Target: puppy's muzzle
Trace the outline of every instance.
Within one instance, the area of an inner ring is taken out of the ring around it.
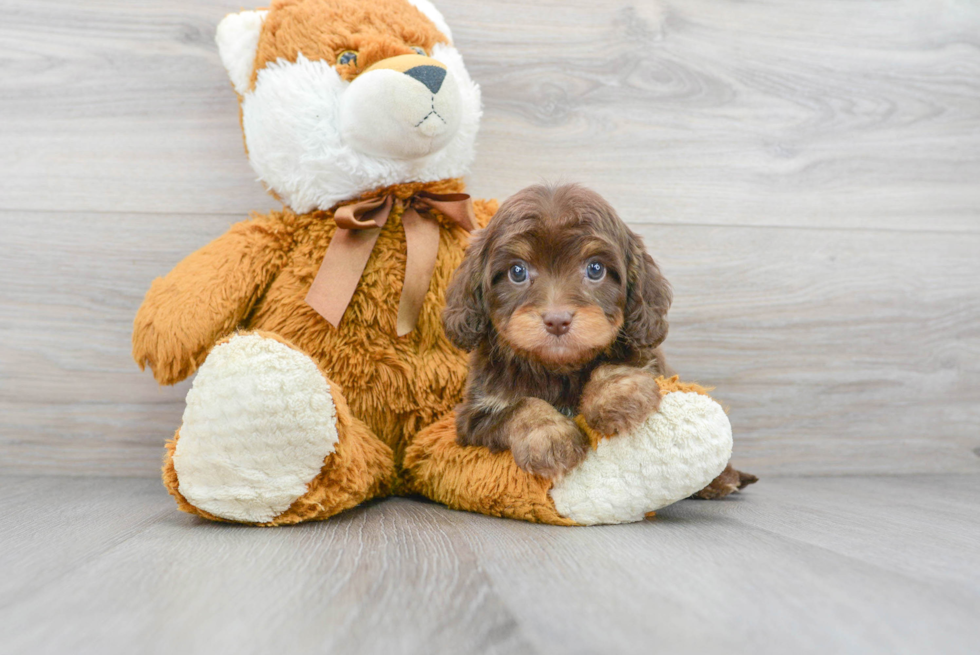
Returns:
[[[376,62],[355,79],[344,94],[341,107],[341,133],[345,142],[356,149],[376,156],[404,159],[419,158],[440,150],[449,143],[459,127],[460,96],[457,84],[445,64],[429,57],[413,54],[393,57]]]

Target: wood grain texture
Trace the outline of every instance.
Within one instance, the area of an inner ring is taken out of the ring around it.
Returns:
[[[980,634],[975,618],[980,608],[980,475],[773,479],[749,493],[721,502],[685,501],[659,512],[656,519],[632,525],[576,529],[534,525],[451,511],[418,500],[392,499],[358,508],[324,522],[279,529],[259,529],[209,523],[177,512],[155,481],[88,478],[0,478],[0,653],[254,652],[399,653],[917,653],[972,654]]]
[[[668,223],[978,231],[980,130],[980,7],[974,3],[906,1],[887,3],[832,0],[815,4],[803,1],[718,3],[707,0],[667,2],[556,2],[503,4],[448,4],[447,13],[474,75],[483,85],[487,114],[474,175],[477,191],[510,194],[533,177],[581,179],[601,190],[630,220]]]
[[[474,78],[483,85],[486,114],[471,182],[481,196],[506,196],[540,177],[564,176],[593,184],[633,219],[704,224],[819,225],[976,232],[980,141],[980,7],[971,2],[804,2],[633,2],[464,0],[442,6]],[[255,182],[243,156],[236,104],[213,45],[214,25],[241,5],[223,0],[114,2],[94,0],[83,4],[61,1],[15,3],[0,31],[8,62],[0,82],[0,170],[5,181],[3,209],[244,213],[273,205]]]
[[[683,375],[711,385],[732,414],[738,463],[762,473],[978,471],[980,456],[980,223],[980,5],[964,2],[668,2],[516,2],[463,0],[442,6],[474,78],[484,87],[485,116],[470,188],[479,196],[502,197],[539,178],[584,180],[609,198],[642,235],[676,289],[668,354]],[[244,158],[236,104],[213,45],[213,29],[223,14],[240,6],[221,1],[92,2],[48,1],[2,5],[0,97],[0,422],[0,471],[105,475],[156,475],[163,441],[179,423],[187,384],[161,390],[128,359],[131,319],[151,280],[253,210],[273,208]]]

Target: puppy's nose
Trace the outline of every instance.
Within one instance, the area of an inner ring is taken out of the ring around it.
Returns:
[[[556,336],[560,336],[565,334],[569,331],[573,316],[573,313],[568,311],[562,311],[560,312],[549,312],[544,314],[542,318],[545,327],[548,332]]]
[[[446,69],[431,65],[419,65],[404,71],[404,74],[420,82],[427,87],[432,94],[437,94],[446,76]]]

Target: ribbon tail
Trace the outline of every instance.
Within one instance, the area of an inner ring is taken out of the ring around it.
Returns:
[[[429,288],[431,279],[437,260],[440,229],[437,221],[423,219],[415,209],[408,207],[403,214],[402,221],[406,236],[407,252],[406,269],[397,318],[397,336],[404,336],[415,328]]]
[[[335,233],[327,249],[320,267],[305,299],[306,303],[336,328],[339,324],[352,298],[381,231],[379,228],[353,230],[338,228]]]
[[[475,231],[478,227],[472,200],[470,196],[464,193],[446,194],[436,194],[422,191],[417,194],[417,198],[425,205],[440,212],[455,222],[468,232]]]

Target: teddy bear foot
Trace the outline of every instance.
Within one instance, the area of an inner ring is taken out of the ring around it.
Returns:
[[[642,521],[648,513],[685,498],[706,486],[724,470],[732,452],[732,428],[724,411],[700,386],[662,378],[655,379],[662,395],[659,410],[632,429],[607,438],[591,428],[582,414],[575,419],[594,444],[582,462],[565,474],[551,479],[534,475],[518,467],[510,451],[492,452],[484,447],[457,445],[454,415],[450,415],[421,430],[406,450],[405,467],[412,490],[449,507],[497,516],[561,525],[592,525]]]
[[[733,444],[731,426],[721,406],[695,385],[688,385],[673,379],[657,378],[663,394],[658,411],[635,428],[608,438],[590,433],[596,447],[581,464],[555,483],[549,492],[560,515],[586,525],[641,521],[646,514],[685,498],[703,488],[724,470],[730,458]],[[584,418],[578,422],[586,428]]]
[[[211,519],[263,525],[277,525],[325,518],[388,490],[393,473],[392,452],[360,421],[352,416],[343,396],[308,356],[274,335],[251,333],[236,335],[215,346],[200,369],[188,396],[182,426],[168,445],[163,474],[165,484],[183,510]]]

